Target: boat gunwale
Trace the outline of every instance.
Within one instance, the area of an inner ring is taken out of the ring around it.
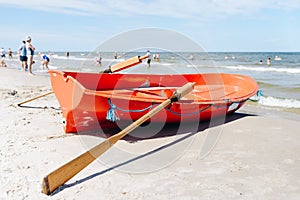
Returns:
[[[165,89],[174,89],[178,88],[177,86],[159,87],[137,87],[122,89],[118,89],[94,90],[86,88],[82,83],[71,75],[70,76],[68,71],[50,70],[49,69],[49,73],[60,73],[64,78],[65,83],[70,79],[82,90],[84,94],[89,95],[100,96],[104,98],[120,99],[127,100],[131,100],[147,102],[160,103],[167,99],[167,97],[156,96],[154,95],[149,95],[149,97],[144,97],[146,96],[140,97],[136,96],[132,97],[131,95],[118,94],[119,91],[132,91],[132,93],[136,91],[146,89],[150,91],[158,88]],[[218,99],[196,100],[198,101],[192,100],[188,100],[182,99],[175,104],[181,103],[204,104],[220,104],[236,102],[240,102],[244,101],[248,99],[252,96],[255,95],[258,90],[258,86],[254,80],[249,76],[237,74],[233,74],[219,73],[221,75],[228,75],[240,78],[252,79],[256,85],[251,92],[249,92],[246,94],[237,98],[226,98]],[[189,75],[214,75],[214,73],[207,73],[203,74],[181,74],[182,76]],[[97,73],[85,72],[69,72],[71,73],[90,74],[97,75]],[[154,74],[152,75],[163,76],[167,74]],[[143,74],[133,74],[139,76],[145,75]],[[220,89],[224,88],[225,91],[224,83]],[[229,96],[227,93],[224,97]],[[194,91],[197,88],[196,84]],[[102,75],[99,72],[98,75]],[[120,75],[126,75],[125,73]],[[119,72],[115,74],[120,74]],[[172,75],[171,73],[167,75]],[[233,86],[235,85],[230,85]]]

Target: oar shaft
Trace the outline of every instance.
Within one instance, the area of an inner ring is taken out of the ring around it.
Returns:
[[[171,103],[171,99],[167,99],[161,104],[160,104],[152,110],[127,127],[117,134],[110,137],[104,141],[78,157],[67,163],[58,169],[54,171],[45,177],[44,177],[42,185],[43,189],[43,193],[49,195],[55,190],[66,182],[78,173],[96,159],[105,152],[113,145],[119,140],[128,134],[138,126],[150,118]]]
[[[149,119],[156,114],[162,110],[171,103],[171,100],[169,99],[165,100],[165,101],[154,108],[137,120],[135,121],[124,129],[117,134],[112,136],[109,138],[110,142],[114,144],[115,143],[122,138],[128,134],[132,131],[137,127]]]
[[[53,93],[53,91],[47,93],[46,94],[40,95],[31,99],[23,101],[23,102],[16,104],[19,106],[26,103],[30,102],[37,99],[48,95]]]
[[[110,137],[96,146],[69,162],[54,171],[48,175],[43,179],[42,188],[43,188],[42,192],[48,195],[50,194],[60,186],[69,180],[83,169],[97,158],[106,151],[114,144],[119,140],[128,134],[137,127],[144,122],[162,110],[171,103],[178,100],[185,95],[193,90],[195,83],[187,83],[186,85],[180,88],[168,99],[163,102],[147,113],[117,134]]]
[[[117,134],[110,137],[104,141],[83,154],[74,159],[51,173],[45,177],[44,177],[42,185],[43,189],[43,193],[49,195],[60,186],[62,185],[78,173],[106,151],[114,144],[119,140],[128,134],[138,126],[166,107],[168,105],[172,102],[169,98],[156,107],[134,122],[123,130]]]

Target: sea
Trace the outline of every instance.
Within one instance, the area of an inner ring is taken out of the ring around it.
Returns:
[[[259,84],[259,96],[253,97],[251,105],[260,108],[279,110],[300,114],[300,52],[207,52],[172,52],[156,50],[151,49],[151,64],[149,68],[146,61],[138,65],[122,71],[122,73],[169,74],[196,73],[220,73],[243,74],[251,77]],[[71,52],[68,58],[65,52],[48,52],[47,54],[50,58],[49,69],[89,72],[99,72],[109,68],[113,64],[120,62],[137,55],[143,56],[147,53],[142,51],[122,52]],[[41,69],[39,60],[35,54],[37,62],[33,67],[33,72],[47,76],[47,73]],[[266,63],[269,57],[271,63]],[[98,62],[101,56],[101,64]],[[156,54],[158,59],[153,58]],[[115,58],[115,53],[118,56]]]

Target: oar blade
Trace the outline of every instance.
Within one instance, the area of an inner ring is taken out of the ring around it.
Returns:
[[[111,72],[117,72],[128,68],[138,64],[142,62],[142,60],[148,57],[148,55],[147,55],[140,57],[141,56],[136,56],[131,58],[124,61],[111,66],[110,68]]]
[[[48,175],[44,177],[42,184],[42,192],[45,194],[49,195],[58,188],[69,180],[87,166],[92,162],[98,157],[105,152],[113,145],[109,140],[106,140],[84,153],[52,172]]]

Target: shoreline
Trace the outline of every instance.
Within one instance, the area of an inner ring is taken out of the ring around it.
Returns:
[[[41,186],[42,178],[49,173],[85,151],[92,145],[105,139],[87,135],[65,135],[62,126],[62,119],[58,103],[54,95],[50,95],[27,104],[22,108],[15,106],[19,102],[52,91],[49,77],[42,75],[30,76],[18,70],[9,68],[0,68],[1,77],[0,87],[1,93],[0,97],[1,101],[0,110],[2,116],[0,138],[0,177],[0,199],[129,199],[169,199],[173,198],[194,199],[255,199],[298,199],[300,195],[300,176],[299,172],[300,160],[296,152],[300,152],[299,139],[299,114],[264,110],[252,105],[245,105],[222,124],[203,123],[197,130],[190,130],[185,126],[179,135],[175,129],[172,136],[129,142],[125,140],[119,141],[112,150],[106,153],[69,181],[61,191],[50,197],[41,193]],[[207,147],[212,148],[206,156],[202,156]],[[131,153],[128,157],[119,157],[125,153]],[[214,139],[215,143],[211,144],[210,139]],[[147,169],[149,171],[136,173]]]

